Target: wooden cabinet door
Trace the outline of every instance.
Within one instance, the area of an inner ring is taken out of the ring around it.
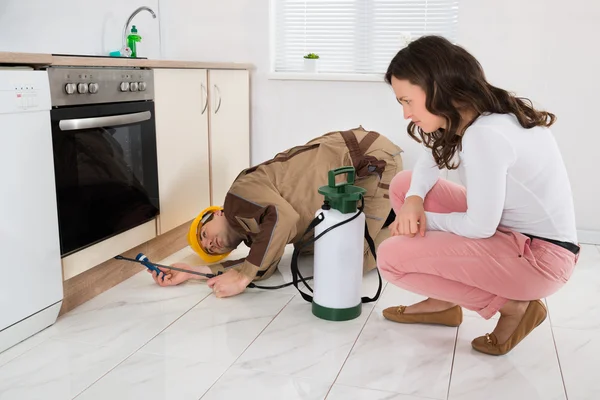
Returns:
[[[155,98],[160,209],[158,232],[163,234],[196,217],[198,213],[210,205],[210,187],[208,133],[208,100],[207,71],[191,69],[154,69],[155,87]]]
[[[209,70],[210,126],[211,174],[212,195],[211,200],[211,205],[223,205],[226,194],[234,180],[242,170],[250,166],[250,108],[249,85],[249,70]]]

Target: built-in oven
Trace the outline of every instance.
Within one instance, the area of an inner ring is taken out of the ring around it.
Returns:
[[[159,214],[159,205],[153,75],[152,70],[129,68],[87,68],[53,67],[48,69],[52,101],[51,119],[61,250],[63,257],[152,220]]]

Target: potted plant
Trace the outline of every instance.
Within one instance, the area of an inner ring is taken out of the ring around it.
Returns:
[[[320,56],[314,53],[310,53],[304,56],[304,66],[305,72],[310,72],[314,73],[318,71],[318,63]]]

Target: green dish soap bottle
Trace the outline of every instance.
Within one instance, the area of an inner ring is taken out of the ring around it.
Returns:
[[[133,25],[130,33],[127,38],[127,42],[128,46],[131,50],[131,56],[132,58],[136,58],[138,54],[137,43],[141,41],[141,37],[138,33],[137,29],[135,25]]]

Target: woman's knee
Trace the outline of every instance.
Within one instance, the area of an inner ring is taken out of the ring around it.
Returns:
[[[406,170],[396,174],[390,183],[390,196],[393,202],[394,199],[403,200],[410,187],[412,175],[412,171],[407,171]],[[396,204],[393,205],[396,206]]]
[[[377,252],[377,266],[384,277],[388,280],[392,278],[397,278],[398,272],[397,267],[401,262],[400,258],[402,246],[399,246],[399,237],[390,237],[382,242],[378,247]]]
[[[423,269],[428,265],[417,261],[428,257],[431,252],[431,248],[436,246],[436,243],[443,239],[443,235],[437,235],[438,232],[431,232],[425,237],[393,236],[383,240],[377,249],[377,265],[381,272],[396,274],[396,276],[419,271]]]

